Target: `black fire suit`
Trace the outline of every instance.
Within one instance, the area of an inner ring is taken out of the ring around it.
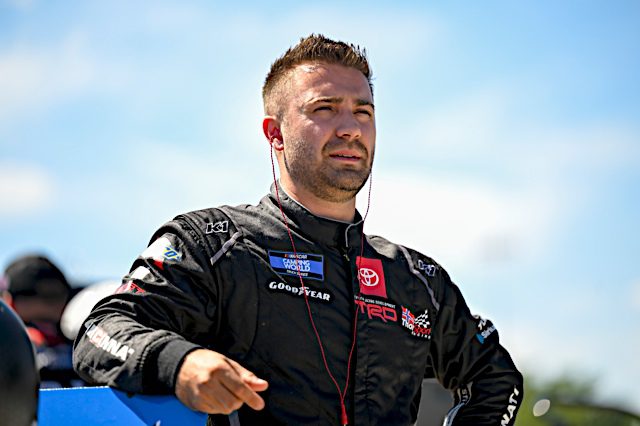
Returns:
[[[339,425],[339,393],[327,373],[305,303],[305,291],[331,371],[343,390],[347,379],[347,366],[353,333],[353,318],[357,314],[356,343],[345,402],[351,425],[409,425],[416,421],[423,377],[433,376],[454,393],[455,404],[447,418],[451,425],[512,425],[523,394],[522,379],[506,350],[498,343],[498,335],[490,321],[471,315],[460,292],[443,269],[429,257],[376,236],[363,237],[361,221],[350,224],[315,216],[279,189],[283,209],[295,242],[295,255],[272,187],[271,195],[264,197],[258,205],[227,206],[182,214],[156,231],[148,248],[137,259],[118,292],[97,304],[75,341],[74,366],[83,378],[138,393],[171,393],[183,358],[196,348],[208,348],[228,356],[270,383],[263,395],[267,407],[259,412],[245,406],[230,416],[210,416],[210,424],[273,425]],[[298,275],[304,276],[304,291]]]

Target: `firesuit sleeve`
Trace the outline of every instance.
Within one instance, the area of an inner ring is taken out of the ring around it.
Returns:
[[[163,226],[154,236],[148,248],[138,257],[116,293],[100,301],[85,321],[74,344],[74,367],[81,377],[92,383],[109,385],[126,391],[140,393],[173,393],[175,385],[175,380],[183,359],[189,352],[206,345],[205,335],[212,339],[211,330],[215,321],[217,294],[215,279],[210,272],[211,246],[205,246],[188,222],[179,218]]]
[[[430,362],[436,377],[444,387],[452,391],[454,395],[454,405],[447,415],[444,426],[514,425],[515,417],[523,396],[523,378],[516,368],[508,352],[500,345],[498,334],[494,325],[490,321],[471,314],[458,287],[452,283],[446,271],[438,267],[438,271],[433,279],[436,296],[439,302],[438,316],[432,329],[432,340]]]

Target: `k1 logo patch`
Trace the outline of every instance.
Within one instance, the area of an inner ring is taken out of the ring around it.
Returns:
[[[229,223],[226,219],[225,221],[221,221],[214,223],[207,223],[205,231],[206,234],[217,233],[224,233],[228,232],[228,229]]]
[[[298,276],[298,272],[304,279],[308,279],[324,281],[323,262],[323,255],[304,253],[297,253],[274,251],[269,250],[268,252],[270,265],[276,272],[287,275]]]
[[[386,285],[382,263],[380,259],[371,259],[358,256],[356,260],[356,264],[358,267],[358,278],[360,286],[360,293],[363,294],[387,298]]]

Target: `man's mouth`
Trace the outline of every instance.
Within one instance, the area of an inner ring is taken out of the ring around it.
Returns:
[[[341,161],[350,162],[355,162],[359,161],[362,157],[359,153],[357,153],[352,150],[346,150],[344,151],[340,151],[332,153],[329,156],[334,159]]]
[[[337,154],[336,155],[332,155],[330,156],[336,158],[353,159],[358,159],[361,157],[351,155],[347,155]]]

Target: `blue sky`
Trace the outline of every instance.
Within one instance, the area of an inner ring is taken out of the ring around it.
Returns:
[[[443,264],[463,290],[471,309],[493,319],[518,364],[533,376],[550,377],[567,371],[598,377],[601,399],[640,408],[640,338],[640,188],[640,4],[632,1],[611,3],[588,1],[488,2],[463,4],[415,2],[329,2],[307,5],[297,2],[228,4],[213,2],[106,2],[54,3],[35,0],[0,0],[0,242],[0,268],[23,251],[44,250],[74,279],[81,282],[120,278],[159,225],[182,211],[227,203],[255,202],[269,189],[270,173],[267,145],[261,134],[261,84],[271,62],[301,36],[316,32],[366,46],[373,66],[378,129],[378,139],[371,212],[365,229],[429,254]]]

